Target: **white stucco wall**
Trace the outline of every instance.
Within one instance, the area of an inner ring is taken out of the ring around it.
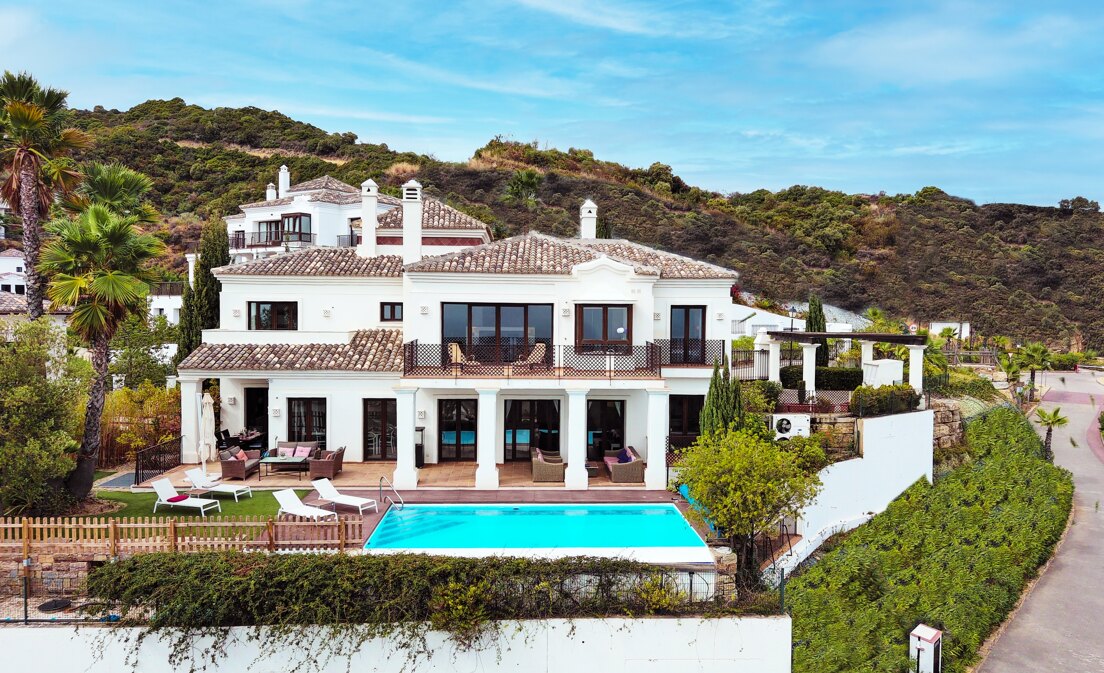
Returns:
[[[170,325],[179,324],[182,305],[182,295],[151,295],[148,297],[149,305],[149,314],[151,318],[163,314]]]
[[[861,438],[862,456],[830,465],[821,471],[822,490],[815,501],[804,510],[797,524],[797,531],[803,538],[776,563],[775,569],[784,568],[788,573],[833,534],[850,530],[869,520],[872,516],[885,510],[889,503],[920,478],[932,479],[933,455],[934,411],[927,410],[873,418],[859,419],[856,426]]]
[[[287,649],[265,650],[246,638],[245,629],[235,629],[240,635],[212,670],[281,672],[306,660],[317,673],[343,673],[357,671],[440,673],[481,672],[562,673],[566,671],[631,671],[635,673],[789,673],[791,669],[791,619],[784,616],[711,619],[685,618],[548,620],[505,625],[498,646],[458,652],[444,634],[432,631],[426,640],[432,656],[411,668],[404,653],[383,639],[368,640],[351,658],[315,659],[311,649],[300,646],[312,637],[306,632],[301,640],[289,635]],[[5,651],[6,671],[82,671],[86,673],[113,673],[127,669],[132,645],[125,639],[137,637],[137,629],[90,627],[28,627],[0,626],[0,650]],[[136,673],[175,673],[180,669],[168,663],[169,644],[149,637],[134,658]],[[199,658],[207,646],[200,638],[192,648]]]

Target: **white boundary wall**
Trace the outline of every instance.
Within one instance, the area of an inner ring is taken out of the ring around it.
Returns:
[[[427,643],[434,655],[412,667],[407,664],[405,652],[396,652],[385,639],[370,640],[353,657],[319,661],[294,638],[288,638],[289,648],[262,653],[257,644],[243,637],[227,647],[227,655],[207,670],[274,673],[287,670],[305,658],[312,661],[311,670],[323,673],[415,671],[461,673],[509,671],[531,673],[591,670],[643,673],[789,673],[791,669],[791,619],[783,617],[608,619],[551,620],[527,622],[520,628],[505,623],[498,647],[459,653],[442,633],[430,632]],[[0,651],[5,652],[5,671],[79,671],[83,673],[123,673],[131,669],[124,663],[133,647],[124,640],[137,634],[137,629],[92,627],[30,626],[0,626]],[[138,655],[137,673],[178,673],[167,661],[168,644],[149,637]],[[206,648],[202,639],[192,649],[198,655]]]
[[[872,418],[858,419],[856,429],[860,437],[863,456],[830,465],[821,471],[822,490],[815,501],[804,510],[797,526],[797,533],[803,537],[791,550],[781,557],[767,573],[768,578],[777,581],[780,568],[789,573],[832,535],[853,529],[869,520],[920,478],[932,479],[933,459],[934,411],[927,410]]]

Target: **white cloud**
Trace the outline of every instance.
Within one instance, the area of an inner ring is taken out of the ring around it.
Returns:
[[[722,16],[714,12],[699,12],[682,6],[675,11],[641,3],[622,3],[611,0],[514,0],[519,4],[530,9],[547,13],[581,25],[640,36],[710,39],[726,38],[738,34],[754,34],[766,27],[766,23],[775,24],[785,20],[780,12],[773,11],[775,3],[769,0],[758,2],[743,2],[739,8],[740,18]]]

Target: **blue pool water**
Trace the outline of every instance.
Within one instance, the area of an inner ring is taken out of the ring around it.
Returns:
[[[364,546],[367,550],[408,549],[510,549],[684,547],[705,547],[703,541],[673,505],[475,505],[471,506],[407,505],[402,510],[391,507]]]

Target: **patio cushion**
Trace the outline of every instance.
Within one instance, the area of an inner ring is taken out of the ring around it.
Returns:
[[[219,458],[224,461],[233,459],[232,453],[228,450],[219,450]]]
[[[293,455],[294,451],[294,447],[288,447],[282,446],[277,449],[277,455],[280,457],[289,457]]]
[[[632,462],[633,457],[630,453],[627,448],[620,450],[617,456],[617,462],[622,464]]]
[[[190,496],[183,494],[168,498],[166,502],[174,503],[183,501],[187,500]]]
[[[313,451],[312,447],[300,445],[295,448],[294,453],[294,457],[309,457]]]
[[[247,456],[243,450],[239,448],[233,455],[233,459],[240,461],[247,461]]]

